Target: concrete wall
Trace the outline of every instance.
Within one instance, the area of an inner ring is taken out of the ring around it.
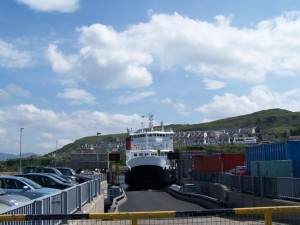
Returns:
[[[109,167],[109,162],[107,161],[101,161],[97,162],[57,162],[56,165],[58,167],[68,167],[73,168],[76,172],[79,169],[89,169],[93,170],[97,168],[100,169],[108,169]]]
[[[289,206],[298,205],[300,204],[296,202],[279,199],[264,198],[262,197],[254,196],[251,194],[242,193],[237,191],[231,190],[229,190],[226,186],[216,183],[212,183],[196,181],[192,180],[191,183],[193,183],[199,187],[200,187],[201,191],[202,194],[218,199],[222,202],[223,202],[230,208],[256,207],[279,206]]]
[[[108,153],[101,153],[97,154],[95,153],[74,153],[72,154],[71,155],[71,161],[74,162],[95,162],[104,161],[108,161]]]

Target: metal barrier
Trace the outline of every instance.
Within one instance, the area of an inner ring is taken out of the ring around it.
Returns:
[[[260,196],[265,197],[286,199],[293,200],[300,200],[300,191],[299,193],[300,185],[300,178],[273,177],[265,177],[243,176],[238,176],[227,173],[197,172],[192,172],[191,177],[195,180],[200,181],[204,181],[214,183],[220,183],[226,185],[229,189],[251,194],[255,196]]]
[[[247,208],[216,209],[214,210],[188,211],[181,211],[141,212],[108,213],[73,214],[59,214],[37,215],[26,214],[16,215],[0,215],[0,222],[13,225],[16,224],[24,224],[28,225],[35,224],[53,224],[52,221],[60,221],[64,224],[70,223],[87,224],[88,220],[94,220],[89,222],[93,225],[95,220],[101,224],[129,224],[133,225],[144,224],[178,224],[182,225],[187,224],[202,224],[200,225],[209,224],[264,224],[268,225],[277,224],[299,224],[300,220],[300,206],[284,206],[280,207],[269,207]]]
[[[164,190],[168,193],[178,199],[180,199],[184,201],[192,202],[200,205],[204,207],[204,208],[211,209],[222,208],[227,207],[226,202],[222,202],[221,200],[208,196],[196,193],[184,192],[183,189],[178,189],[178,185],[172,185],[167,188]]]
[[[0,211],[0,213],[5,214],[38,214],[36,215],[45,214],[71,214],[77,211],[81,211],[83,206],[87,203],[92,201],[92,199],[100,194],[101,190],[101,181],[106,180],[106,176],[102,175],[100,176],[95,176],[94,179],[67,189],[60,191],[60,192],[35,199],[27,203],[22,204],[22,205],[9,208],[8,210]]]

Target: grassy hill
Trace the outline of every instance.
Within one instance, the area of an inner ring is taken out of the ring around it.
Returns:
[[[234,117],[227,118],[205,123],[193,124],[172,124],[165,127],[172,128],[176,132],[183,131],[219,129],[226,128],[233,128],[237,127],[241,128],[246,127],[256,127],[256,131],[258,136],[264,133],[269,132],[267,133],[273,132],[278,139],[282,139],[287,138],[291,130],[300,130],[300,112],[292,112],[287,110],[279,109],[271,109],[257,112],[250,114]],[[67,145],[57,151],[57,153],[67,152],[71,152],[75,150],[79,145],[87,143],[94,144],[99,141],[112,141],[117,139],[121,140],[125,140],[126,134],[124,133],[122,134],[116,134],[96,136],[86,137],[79,139],[74,142]]]
[[[265,133],[270,133],[274,134],[277,140],[288,139],[289,134],[300,135],[300,112],[292,112],[287,110],[277,109],[270,109],[257,112],[251,114],[228,118],[205,123],[193,124],[173,124],[166,126],[172,128],[175,132],[191,130],[206,130],[230,128],[256,127],[256,136],[259,137]],[[124,141],[127,133],[122,133],[120,134],[115,134],[96,136],[84,137],[79,139],[74,142],[64,146],[56,151],[48,154],[42,157],[37,157],[25,159],[23,161],[23,165],[49,165],[53,160],[52,153],[57,153],[57,156],[63,160],[69,157],[71,153],[77,150],[80,145],[85,144],[94,144],[101,141],[106,142],[119,140]],[[204,150],[210,151],[221,150],[225,152],[240,152],[245,150],[245,145],[239,145],[225,144],[227,145],[215,146],[205,146]],[[0,171],[17,171],[19,163],[18,158],[0,162]],[[185,150],[183,148],[174,150]]]
[[[218,120],[206,123],[179,125],[170,125],[175,131],[190,130],[201,130],[214,129],[236,127],[256,127],[260,130],[272,130],[275,132],[289,131],[291,129],[297,129],[300,124],[300,112],[292,112],[287,110],[277,109],[271,109],[269,110],[265,110],[245,115],[223,119]]]

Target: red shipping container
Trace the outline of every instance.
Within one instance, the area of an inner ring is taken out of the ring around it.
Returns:
[[[230,153],[226,154],[210,155],[204,156],[200,156],[192,159],[192,168],[193,172],[225,172],[235,168],[237,166],[244,166],[245,164],[245,154],[243,153]]]

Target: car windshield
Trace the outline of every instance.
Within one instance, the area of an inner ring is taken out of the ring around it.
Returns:
[[[51,180],[56,182],[57,183],[61,183],[61,181],[60,180],[56,178],[57,177],[52,175],[54,174],[46,174],[46,177],[47,175],[50,180],[51,178]]]
[[[57,183],[57,179],[58,180],[62,182],[68,182],[63,178],[61,177],[56,174],[47,174],[52,177],[54,181],[55,180]]]
[[[20,177],[20,180],[27,184],[28,185],[35,189],[39,189],[43,187],[42,186],[29,179],[24,177]]]
[[[69,169],[72,174],[72,175],[76,175],[76,172],[71,168]]]
[[[57,172],[55,173],[60,176],[64,175],[61,173],[62,172],[55,168],[52,169]]]
[[[5,195],[7,194],[0,188],[0,196]]]
[[[68,175],[69,176],[76,175],[76,172],[71,168],[56,168],[64,175]]]

